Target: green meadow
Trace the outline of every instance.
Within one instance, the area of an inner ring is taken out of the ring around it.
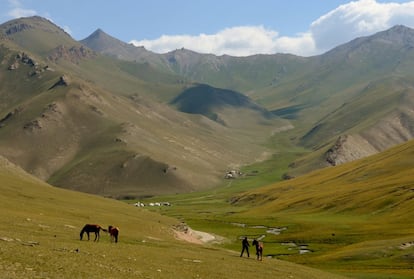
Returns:
[[[249,239],[262,237],[266,259],[284,260],[355,278],[412,278],[414,274],[414,226],[412,222],[414,206],[413,141],[385,152],[362,160],[314,172],[292,180],[280,181],[280,176],[286,168],[282,155],[269,161],[250,166],[242,170],[245,175],[237,179],[225,180],[221,187],[202,193],[152,198],[151,201],[160,200],[167,200],[173,204],[169,207],[152,207],[153,211],[184,221],[194,229],[219,235],[227,239],[220,246],[235,251],[240,251],[240,238],[247,235]],[[268,184],[271,179],[278,182]]]
[[[280,278],[344,278],[340,276],[297,264],[274,259],[266,259],[260,262],[252,258],[240,258],[235,234],[229,231],[226,239],[219,242],[225,244],[194,244],[176,238],[173,228],[180,224],[180,220],[155,213],[147,209],[137,208],[125,202],[57,188],[48,185],[2,159],[0,163],[0,278],[245,278],[257,276]],[[114,225],[120,228],[119,243],[111,243],[108,235],[102,231],[99,242],[93,242],[94,234],[89,241],[79,239],[79,232],[85,223],[97,223],[104,227]],[[217,212],[222,213],[226,209],[220,208]]]
[[[15,20],[0,26],[0,61],[4,67],[0,72],[0,102],[1,106],[0,153],[29,173],[0,157],[0,278],[322,278],[401,279],[414,278],[414,141],[383,151],[387,147],[405,141],[413,135],[412,59],[411,32],[401,27],[364,39],[351,42],[320,56],[306,58],[289,55],[257,55],[245,58],[197,54],[183,49],[172,52],[174,64],[165,56],[142,57],[141,62],[123,61],[91,51],[82,52],[83,46],[48,20],[34,17]],[[326,166],[326,151],[333,147],[340,136],[359,137],[360,141],[344,151],[346,156],[365,148],[365,141],[380,147],[377,155],[342,165],[316,170]],[[103,231],[99,242],[79,240],[80,229],[88,223],[120,227],[120,241],[115,245]],[[196,114],[181,113],[168,104],[190,88],[210,93],[214,98],[205,112],[205,99],[196,94],[185,100],[197,105]],[[264,261],[256,261],[252,249],[250,258],[239,258],[243,236],[264,241]],[[197,237],[186,234],[187,241],[179,237],[184,223],[194,230],[209,233],[215,237],[213,242],[194,244]],[[222,88],[238,90],[251,98],[246,106],[234,105],[235,91],[224,104],[217,96],[223,94]],[[140,195],[145,197],[141,202],[170,202],[171,206],[137,208],[132,205]],[[242,175],[234,179],[224,179],[226,168],[240,165]],[[24,52],[38,63],[37,68],[17,58]],[[285,120],[264,117],[271,111]],[[54,87],[63,76],[69,82],[65,85]],[[252,101],[265,106],[251,111]],[[7,35],[13,26],[20,31]],[[58,187],[54,187],[33,176],[39,177]],[[62,188],[87,192],[95,195],[66,190]],[[103,197],[126,198],[130,200],[117,200]],[[10,65],[17,65],[13,71],[6,68]]]

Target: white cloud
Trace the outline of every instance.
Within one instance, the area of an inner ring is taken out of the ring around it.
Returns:
[[[69,26],[65,26],[63,27],[62,27],[64,31],[70,35],[72,35],[72,31]]]
[[[172,36],[164,35],[157,39],[153,40],[131,41],[134,45],[143,45],[147,48],[159,53],[167,52],[174,49],[178,49],[184,47],[199,52],[206,53],[223,54],[231,52],[234,55],[248,55],[254,53],[255,48],[267,49],[272,41],[272,37],[278,35],[266,30],[260,26],[245,26],[243,27],[235,27],[222,30],[215,34],[210,35],[204,34],[199,34],[198,36],[182,35],[174,35]]]
[[[14,8],[8,12],[8,16],[12,17],[13,18],[27,17],[36,15],[37,14],[36,11],[27,9],[18,8]]]
[[[27,17],[36,15],[38,13],[34,10],[28,9],[23,8],[21,2],[18,0],[9,0],[9,5],[11,8],[7,13],[7,15],[13,18]]]
[[[212,53],[218,55],[227,54],[237,56],[245,56],[260,53],[266,54],[277,53],[291,53],[306,56],[319,54],[351,40],[357,37],[369,35],[389,28],[397,24],[401,24],[410,27],[414,27],[414,1],[403,3],[379,3],[375,0],[359,0],[342,5],[322,16],[311,24],[308,31],[296,35],[292,37],[281,37],[277,31],[260,26],[242,26],[229,28],[219,31],[215,34],[200,34],[196,36],[184,35],[165,35],[153,40],[132,40],[131,43],[138,46],[143,46],[155,52],[163,53],[184,47],[202,53]]]
[[[315,54],[317,51],[315,47],[315,42],[313,38],[311,33],[306,33],[298,34],[297,37],[281,37],[277,39],[276,43],[277,47],[273,53],[288,53],[300,55],[305,56],[309,56]]]
[[[410,27],[414,26],[414,1],[403,3],[379,3],[374,0],[361,0],[343,5],[322,16],[311,24],[310,31],[315,42],[316,48],[319,52],[328,50],[333,47],[351,40],[357,37],[366,36],[392,27],[397,24],[401,24]]]
[[[183,35],[176,35],[170,36],[164,35],[157,39],[153,40],[140,40],[142,41],[133,40],[130,42],[137,46],[143,46],[155,52],[164,53],[176,49],[182,48],[182,47],[203,53],[212,53],[217,55],[228,54],[236,56],[245,56],[259,53],[264,53],[268,54],[278,52],[288,52],[296,48],[304,46],[313,48],[313,43],[308,34],[304,34],[295,38],[279,37],[277,31],[267,29],[262,26],[239,26],[237,27],[227,28],[211,35],[203,34],[197,36]]]
[[[8,0],[9,5],[9,9],[7,13],[8,16],[12,18],[17,18],[34,16],[40,14],[36,11],[31,9],[27,9],[23,7],[23,5],[20,0]],[[69,26],[63,26],[64,31],[70,35],[72,35],[72,31]],[[50,21],[54,23],[53,19],[52,18],[49,13],[44,13],[42,16],[46,18]]]

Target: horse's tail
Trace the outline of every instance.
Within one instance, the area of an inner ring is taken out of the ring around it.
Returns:
[[[105,232],[108,232],[108,230],[101,227],[99,227],[99,229]]]

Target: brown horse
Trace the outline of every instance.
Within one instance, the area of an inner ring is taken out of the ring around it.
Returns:
[[[89,242],[90,238],[90,234],[91,232],[95,233],[95,237],[94,241],[99,241],[100,236],[99,234],[100,230],[107,232],[107,230],[102,228],[100,225],[94,224],[86,224],[83,228],[80,233],[80,240],[82,240],[84,232],[85,234],[86,232],[88,239]]]
[[[258,241],[255,238],[252,243],[256,248],[257,261],[258,260],[262,261],[263,251],[263,243]]]
[[[108,228],[108,232],[110,235],[111,242],[115,241],[113,242],[117,243],[118,241],[119,229],[120,228],[109,225]]]

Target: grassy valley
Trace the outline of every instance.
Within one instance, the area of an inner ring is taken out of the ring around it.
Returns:
[[[320,278],[405,279],[413,277],[414,242],[413,207],[414,191],[413,176],[414,134],[413,92],[414,31],[401,25],[369,37],[358,38],[319,56],[304,57],[282,54],[241,57],[206,55],[183,49],[164,54],[156,54],[119,41],[99,29],[86,39],[78,42],[53,23],[39,16],[14,20],[0,25],[0,206],[0,273],[8,278],[240,278],[257,276],[281,278]],[[120,226],[120,243],[110,243],[108,235],[103,234],[100,243],[79,240],[79,231],[86,222]],[[262,239],[266,258],[262,262],[239,257],[242,236]],[[136,207],[131,203],[168,201],[172,206]],[[214,241],[202,241],[196,231],[206,232]]]
[[[209,192],[173,197],[161,197],[171,201],[174,206],[155,209],[161,213],[187,221],[192,227],[234,239],[246,235],[251,239],[261,237],[265,247],[265,255],[306,265],[356,278],[411,278],[414,274],[412,268],[414,227],[412,226],[414,189],[412,169],[413,163],[414,142],[411,141],[380,154],[339,166],[317,171],[296,179],[274,183],[267,182],[263,177],[268,177],[272,180],[280,179],[275,169],[281,172],[287,167],[280,158],[244,169],[245,176],[234,180],[227,180],[222,187]],[[233,250],[240,249],[238,240],[224,245]]]
[[[0,198],[0,220],[2,224],[0,231],[0,271],[3,278],[103,278],[178,278],[230,278],[248,276],[255,276],[258,272],[266,276],[305,278],[345,278],[340,276],[291,263],[275,260],[266,260],[258,263],[255,259],[240,258],[238,252],[225,249],[217,246],[193,244],[177,239],[173,230],[180,222],[172,218],[162,216],[144,209],[137,208],[122,202],[86,194],[55,188],[29,175],[22,170],[1,158],[0,163],[0,186],[2,194]],[[85,223],[98,223],[105,227],[109,224],[120,227],[119,243],[111,243],[108,234],[101,232],[100,242],[79,240],[79,232]]]

